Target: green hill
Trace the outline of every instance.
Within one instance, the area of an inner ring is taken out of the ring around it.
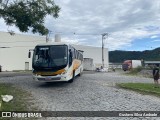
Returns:
[[[138,51],[123,51],[119,50],[111,51],[109,53],[109,62],[117,63],[121,63],[125,60],[142,60],[140,59],[147,60],[156,61],[160,61],[160,47],[152,50]]]

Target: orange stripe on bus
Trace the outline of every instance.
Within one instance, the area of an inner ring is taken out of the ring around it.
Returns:
[[[73,70],[74,70],[78,69],[81,64],[81,61],[79,60],[74,60],[73,63]]]
[[[66,69],[63,69],[59,70],[55,72],[36,72],[35,74],[44,76],[43,75],[45,76],[50,75],[50,76],[55,75],[56,75],[60,74],[66,71],[64,70]]]

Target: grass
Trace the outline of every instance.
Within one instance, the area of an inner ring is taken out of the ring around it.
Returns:
[[[136,67],[138,68],[134,68],[130,70],[127,74],[130,75],[136,75],[144,68],[142,67]]]
[[[1,104],[0,111],[24,111],[36,109],[36,108],[31,107],[32,104],[33,106],[32,99],[33,101],[31,94],[27,92],[20,89],[14,87],[10,84],[0,84],[0,98]],[[13,97],[13,99],[9,102],[8,103],[3,101],[2,100],[1,95],[12,95]]]
[[[139,92],[143,94],[150,94],[155,95],[160,97],[160,87],[156,87],[154,84],[150,83],[121,83],[116,85],[120,86],[119,87],[132,90]]]

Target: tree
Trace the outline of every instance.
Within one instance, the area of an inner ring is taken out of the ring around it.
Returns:
[[[33,33],[39,33],[42,35],[47,35],[49,31],[44,25],[44,21],[47,15],[50,15],[57,19],[58,15],[58,14],[60,10],[59,6],[55,5],[54,1],[52,0],[0,0],[0,18],[3,18],[6,24],[7,25],[11,26],[14,25],[22,32],[26,32],[30,29],[31,29]]]

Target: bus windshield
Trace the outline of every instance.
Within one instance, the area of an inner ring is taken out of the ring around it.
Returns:
[[[62,68],[66,66],[67,66],[68,59],[67,50],[67,46],[65,45],[53,45],[49,46],[37,46],[35,49],[33,57],[33,68],[36,69],[36,68],[41,69],[53,69]]]

